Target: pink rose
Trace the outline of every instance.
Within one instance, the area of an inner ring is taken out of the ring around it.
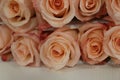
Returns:
[[[49,35],[42,45],[41,45],[39,49],[40,51],[40,57],[42,61],[47,67],[57,70],[62,68],[66,66],[68,66],[73,67],[79,60],[81,54],[80,51],[79,46],[77,42],[77,34],[76,30],[72,30],[68,28],[64,28],[66,27],[59,29],[54,32],[50,35]]]
[[[82,59],[83,61],[88,63],[89,64],[99,64],[103,62],[108,56],[104,51],[103,47],[104,43],[103,45],[104,34],[107,28],[103,24],[97,23],[87,23],[85,24],[79,28],[80,33],[79,34],[79,39],[78,37],[79,41],[79,44],[81,49],[82,55]]]
[[[104,3],[104,0],[75,0],[74,4],[76,12],[76,18],[80,20],[81,21],[87,21],[96,17],[97,15],[97,18],[99,14],[99,16],[102,15],[106,14]]]
[[[105,34],[104,41],[104,45],[105,53],[109,55],[109,57],[110,55],[112,59],[116,64],[120,64],[120,26],[115,26],[113,27],[106,32]]]
[[[54,27],[61,27],[66,24],[70,22],[74,17],[75,13],[74,5],[73,4],[73,0],[33,0],[33,3],[36,9],[37,9],[37,14],[39,11],[39,13],[43,18],[45,20],[51,25]]]
[[[39,39],[39,35],[38,37],[39,34],[37,30],[27,33],[23,33],[19,34],[16,33],[14,36],[15,36],[15,42],[12,43],[11,47],[11,51],[14,58],[16,62],[20,65],[25,66],[29,66],[27,65],[32,66],[39,66],[40,64],[40,56],[39,58],[40,54],[39,56],[38,46],[40,42]]]
[[[13,30],[13,31],[18,32],[25,32],[29,31],[34,28],[37,24],[37,21],[36,20],[34,8],[33,8],[31,0],[1,0],[0,7],[0,9],[1,13],[0,11],[0,16],[3,21],[6,25],[9,25],[7,26]]]

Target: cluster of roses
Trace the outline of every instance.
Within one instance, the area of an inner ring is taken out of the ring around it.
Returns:
[[[12,59],[20,65],[25,66],[39,66],[43,63],[46,67],[52,68],[56,70],[60,69],[66,66],[72,67],[74,66],[81,60],[86,63],[91,64],[104,64],[111,60],[116,64],[120,64],[120,0],[0,0],[0,16],[1,20],[0,31],[0,54],[1,58],[3,61],[7,61]]]

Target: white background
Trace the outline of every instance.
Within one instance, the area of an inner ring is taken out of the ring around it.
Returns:
[[[57,71],[48,69],[48,68],[43,67],[43,66],[38,68],[28,67],[22,67],[18,65],[13,62],[1,62],[0,60],[0,80],[120,80],[120,67],[112,66],[108,65],[104,65],[100,66],[101,65],[94,66],[79,64],[77,65],[73,68],[65,68],[61,70]]]

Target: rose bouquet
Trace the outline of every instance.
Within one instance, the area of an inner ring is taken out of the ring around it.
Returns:
[[[120,1],[118,0],[0,0],[0,39],[0,56],[2,61],[13,61],[22,66],[30,66],[39,67],[43,65],[51,69],[59,70],[65,67],[73,67],[81,61],[85,64],[95,65],[104,64],[108,64],[106,63],[110,61],[110,63],[116,64],[120,64],[120,18],[119,20],[120,14]]]

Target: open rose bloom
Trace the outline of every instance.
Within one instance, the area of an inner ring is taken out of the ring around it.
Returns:
[[[72,30],[68,28],[62,28],[57,30],[47,37],[43,44],[39,46],[41,47],[39,48],[40,52],[40,57],[42,61],[47,67],[57,70],[62,68],[66,66],[72,67],[76,64],[78,63],[81,53],[80,52],[79,46],[77,42],[77,34],[76,30]]]
[[[35,18],[35,13],[34,9],[32,5],[32,1],[30,0],[1,0],[0,5],[0,9],[1,13],[0,11],[0,16],[3,21],[6,25],[9,25],[7,26],[13,30],[13,31],[18,32],[25,32],[29,31],[34,28],[37,24],[36,17]]]
[[[104,61],[108,56],[105,52],[103,48],[104,44],[103,45],[104,34],[107,28],[103,24],[97,23],[86,23],[85,25],[81,26],[79,30],[80,30],[79,35],[79,39],[78,37],[80,48],[81,48],[82,56],[82,60],[87,63],[92,64],[98,64]]]
[[[74,0],[33,0],[34,5],[35,3],[35,8],[36,8],[38,12],[40,12],[44,20],[45,20],[51,25],[54,27],[61,27],[68,23],[74,18],[75,12],[74,6],[73,3]]]
[[[113,60],[115,64],[120,64],[120,26],[116,26],[112,28],[105,33],[104,43],[104,47],[105,51],[108,55],[112,57],[112,61]]]
[[[25,33],[17,34],[16,32],[15,36],[14,34],[15,40],[12,44],[11,46],[11,50],[13,57],[18,64],[24,66],[40,66],[40,57],[39,59],[40,54],[39,56],[38,46],[40,42],[39,43],[38,31],[34,30],[36,31],[28,32],[30,33]]]
[[[79,19],[81,21],[87,21],[92,19],[98,16],[99,14],[99,16],[102,15],[106,14],[104,3],[104,0],[74,0],[75,2],[74,3],[76,15],[75,15],[77,19]]]

